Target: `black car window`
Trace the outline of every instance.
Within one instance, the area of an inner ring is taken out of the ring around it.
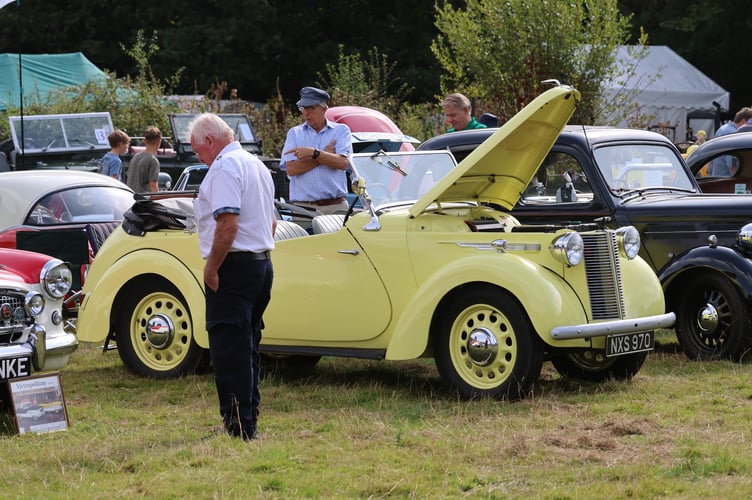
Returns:
[[[693,189],[693,184],[678,156],[670,149],[662,145],[652,144],[616,144],[595,149],[593,153],[598,167],[612,192],[618,194],[632,190],[650,188],[670,188]]]
[[[133,195],[131,191],[114,187],[98,186],[90,186],[86,187],[77,187],[49,194],[41,199],[33,206],[23,224],[38,226],[72,223],[107,222],[119,221],[123,219],[123,214],[133,203]]]
[[[734,176],[738,169],[740,163],[739,158],[732,154],[728,154],[717,157],[713,159],[699,170],[696,177],[707,177],[726,178]]]
[[[593,198],[593,192],[581,165],[574,156],[563,152],[552,151],[548,155],[520,199],[520,204],[527,205],[546,205],[546,206],[577,203],[590,203]]]

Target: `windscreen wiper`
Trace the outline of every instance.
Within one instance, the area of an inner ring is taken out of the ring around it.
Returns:
[[[391,170],[399,172],[403,177],[408,175],[382,148],[375,153],[371,157],[371,159],[388,168]]]

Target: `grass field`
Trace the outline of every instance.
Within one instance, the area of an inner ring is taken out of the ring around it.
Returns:
[[[671,332],[663,332],[657,352],[650,355],[642,371],[631,382],[584,385],[560,378],[548,363],[532,395],[522,402],[460,402],[452,399],[445,390],[431,361],[375,362],[326,358],[309,375],[265,377],[259,439],[246,443],[209,432],[220,423],[212,377],[208,374],[167,381],[142,380],[125,372],[115,351],[103,354],[97,346],[83,345],[61,374],[70,424],[65,431],[0,437],[1,498],[422,498],[738,498],[752,496],[752,365],[723,362],[690,362],[679,352]]]

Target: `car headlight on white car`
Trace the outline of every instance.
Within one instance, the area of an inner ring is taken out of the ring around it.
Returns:
[[[581,262],[584,254],[584,247],[583,240],[579,233],[575,232],[571,232],[557,238],[553,243],[551,247],[551,251],[555,258],[566,265],[575,266]]]
[[[68,265],[57,259],[52,259],[45,264],[42,269],[40,275],[40,283],[44,292],[54,299],[62,299],[70,291],[72,284],[72,273]]]
[[[636,258],[639,253],[641,246],[641,238],[637,229],[632,226],[625,226],[616,230],[616,234],[619,242],[620,249],[628,259],[632,260],[632,259]]]
[[[45,305],[45,299],[40,293],[36,292],[28,292],[25,297],[24,302],[24,306],[27,313],[31,316],[35,318],[39,316],[43,312]]]

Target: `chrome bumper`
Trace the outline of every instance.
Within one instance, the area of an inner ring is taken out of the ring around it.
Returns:
[[[660,328],[665,329],[670,328],[674,325],[676,318],[674,312],[664,314],[638,318],[567,326],[556,327],[551,330],[550,335],[553,339],[558,340],[599,337],[616,334],[635,333],[650,331],[655,330]]]
[[[0,359],[10,359],[20,357],[31,357],[33,368],[37,371],[43,370],[48,358],[55,358],[69,355],[77,350],[79,342],[76,336],[72,334],[66,334],[48,338],[45,328],[39,325],[34,325],[31,329],[27,342],[20,344],[12,344],[0,346]]]

